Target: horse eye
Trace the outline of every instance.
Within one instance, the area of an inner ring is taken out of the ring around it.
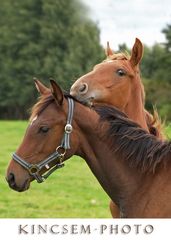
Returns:
[[[39,129],[39,133],[47,133],[48,132],[50,128],[46,126],[41,126]]]
[[[118,69],[116,72],[119,76],[123,76],[127,74],[126,73],[123,69]]]

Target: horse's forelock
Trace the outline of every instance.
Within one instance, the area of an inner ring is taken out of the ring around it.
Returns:
[[[37,103],[32,107],[31,111],[31,115],[29,121],[31,121],[32,122],[34,118],[40,114],[50,103],[54,102],[54,98],[53,98],[52,94],[47,94],[49,95],[41,95]]]
[[[114,53],[114,54],[107,57],[104,61],[106,62],[114,60],[129,60],[130,56],[129,58],[129,54],[125,53],[121,53],[123,52],[119,53]]]

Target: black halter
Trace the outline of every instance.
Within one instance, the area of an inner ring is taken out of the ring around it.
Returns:
[[[74,103],[73,99],[69,98],[68,99],[68,113],[67,122],[65,126],[65,130],[63,138],[60,145],[56,148],[56,151],[49,156],[48,157],[37,164],[31,164],[27,162],[21,158],[15,153],[13,155],[13,159],[28,171],[30,175],[34,177],[37,181],[39,183],[41,183],[46,179],[56,170],[64,166],[64,163],[62,162],[65,155],[67,149],[70,149],[70,134],[72,131],[72,123],[74,107]],[[50,169],[49,164],[53,162],[55,160],[59,160],[59,161],[54,167]],[[48,171],[48,168],[49,170],[46,174],[42,175],[40,175],[40,171],[45,167]]]

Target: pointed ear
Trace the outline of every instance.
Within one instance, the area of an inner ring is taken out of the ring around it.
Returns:
[[[140,62],[142,58],[143,54],[143,46],[141,42],[137,37],[134,44],[134,45],[132,49],[132,51],[130,59],[131,64],[133,67],[138,65]]]
[[[112,56],[114,54],[110,47],[109,42],[107,42],[107,47],[105,51],[107,57]]]
[[[50,93],[50,89],[48,88],[40,82],[37,78],[33,78],[33,79],[35,83],[35,85],[38,91],[41,95],[44,95]]]
[[[62,91],[61,89],[56,82],[52,79],[50,79],[51,89],[51,91],[54,97],[56,102],[58,103],[56,104],[62,105],[64,96]]]

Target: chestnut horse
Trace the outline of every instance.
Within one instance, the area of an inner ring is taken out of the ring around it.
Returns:
[[[149,217],[171,217],[171,142],[161,141],[144,130],[137,124],[127,118],[125,114],[112,107],[104,106],[98,107],[91,109],[63,94],[59,86],[51,79],[51,86],[52,92],[38,81],[36,81],[37,88],[42,95],[38,103],[34,106],[27,131],[22,142],[10,163],[7,170],[6,178],[10,187],[17,191],[24,191],[28,189],[32,180],[36,179],[40,183],[43,179],[42,174],[46,178],[53,170],[63,166],[63,162],[75,154],[84,158],[94,175],[112,200],[116,203],[120,210],[122,217],[136,218]],[[50,173],[46,174],[47,170]]]
[[[129,118],[136,122],[153,134],[157,136],[162,137],[161,126],[160,122],[157,118],[156,114],[154,118],[147,110],[144,109],[145,96],[144,89],[140,76],[139,65],[142,58],[143,52],[143,46],[140,40],[136,38],[135,44],[132,49],[131,57],[123,53],[115,54],[110,48],[108,42],[107,51],[106,49],[107,59],[101,63],[96,65],[91,72],[88,73],[79,78],[71,87],[70,94],[80,101],[81,101],[91,106],[94,103],[102,103],[110,104],[118,108],[122,111],[127,114]]]
[[[155,112],[154,118],[150,113],[144,109],[144,103],[145,99],[144,88],[140,76],[139,66],[143,53],[143,46],[140,40],[136,39],[135,43],[132,49],[131,57],[125,54],[121,53],[116,54],[110,49],[109,42],[106,51],[107,59],[101,63],[95,66],[92,71],[81,77],[72,85],[70,92],[72,96],[81,101],[91,106],[95,103],[104,104],[110,104],[118,108],[122,111],[127,114],[129,118],[138,123],[142,127],[161,139],[163,138],[163,134],[161,128],[161,124],[158,117],[157,112]],[[113,217],[118,217],[119,213],[116,207],[113,203],[110,203],[110,207],[111,211]]]

